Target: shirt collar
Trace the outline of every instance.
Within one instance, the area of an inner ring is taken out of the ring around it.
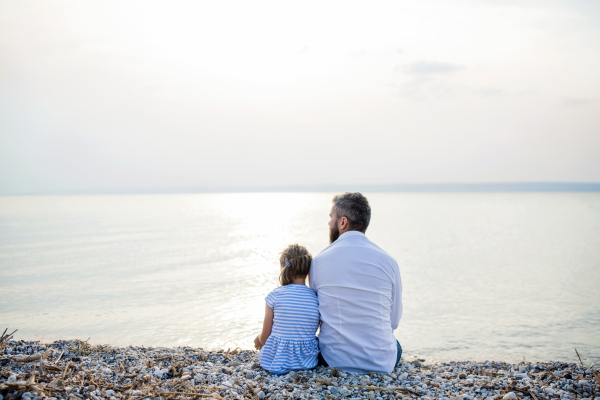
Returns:
[[[352,236],[360,236],[365,237],[367,236],[363,233],[359,231],[353,230],[349,231],[348,231],[340,235],[336,242],[340,240],[340,239],[344,239],[348,238]]]

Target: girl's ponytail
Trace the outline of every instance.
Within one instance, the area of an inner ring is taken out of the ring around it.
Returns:
[[[295,278],[304,277],[309,274],[312,257],[306,248],[297,244],[292,244],[285,249],[281,254],[280,263],[282,270],[280,276],[280,282],[282,286],[284,286],[292,283]]]

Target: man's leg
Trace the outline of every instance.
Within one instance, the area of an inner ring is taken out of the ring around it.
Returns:
[[[329,367],[329,366],[327,362],[323,357],[321,352],[319,352],[318,355],[318,366],[322,366]]]
[[[399,365],[402,353],[402,349],[400,344],[398,340],[397,341],[397,353],[396,364],[394,365],[398,366]],[[320,353],[319,354],[320,356]]]

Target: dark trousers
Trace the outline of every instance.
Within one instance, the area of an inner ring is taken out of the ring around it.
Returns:
[[[402,353],[402,349],[400,344],[398,340],[397,341],[397,353],[396,362],[395,366],[398,366],[401,358]],[[329,367],[328,363],[326,361],[323,357],[321,352],[319,352],[318,357],[318,365]]]

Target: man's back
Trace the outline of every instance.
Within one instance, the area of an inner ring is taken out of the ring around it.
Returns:
[[[356,231],[348,231],[340,236],[336,241],[313,259],[309,276],[310,286],[317,292],[321,317],[321,330],[319,336],[319,345],[323,356],[330,366],[350,372],[389,372],[393,370],[396,359],[396,340],[393,335],[393,330],[397,328],[402,312],[400,271],[395,260],[373,243],[369,241],[363,233]]]

